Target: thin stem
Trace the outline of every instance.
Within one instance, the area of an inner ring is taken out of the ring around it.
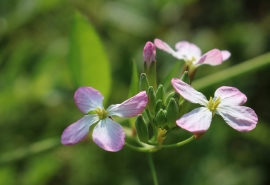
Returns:
[[[182,146],[194,140],[195,139],[194,135],[189,138],[185,140],[174,144],[166,145],[162,145],[161,148],[170,148]]]
[[[149,152],[147,153],[151,152],[154,152],[160,149],[159,147],[140,147],[134,146],[126,142],[125,141],[125,145],[130,148],[136,151],[141,152]]]
[[[152,156],[153,155],[149,152],[147,152],[147,157],[149,164],[153,180],[154,184],[154,185],[158,185],[158,182],[155,168]]]

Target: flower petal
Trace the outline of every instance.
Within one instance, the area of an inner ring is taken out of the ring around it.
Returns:
[[[231,55],[231,53],[230,52],[226,50],[222,50],[221,52],[223,60],[224,61],[228,59]]]
[[[186,41],[183,41],[176,43],[175,48],[176,46],[177,54],[183,56],[187,56],[185,57],[191,60],[193,56],[194,57],[198,60],[201,56],[201,51],[199,47],[192,43],[190,43]]]
[[[64,145],[72,145],[77,143],[83,139],[88,133],[89,131],[89,127],[100,119],[98,117],[97,115],[85,115],[85,116],[76,122],[67,127],[64,131],[61,137],[61,143]]]
[[[210,109],[203,107],[199,107],[201,108],[197,108],[186,114],[185,114],[180,118],[176,121],[177,125],[182,128],[190,132],[195,133],[199,133],[207,131],[210,126],[210,125],[212,118],[212,112],[208,110]]]
[[[208,102],[205,96],[201,93],[197,91],[192,87],[186,83],[179,79],[175,78],[174,77],[171,81],[172,84],[175,90],[176,91],[183,97],[187,100],[192,103],[199,103],[201,105],[206,106]]]
[[[236,88],[233,87],[223,86],[219,88],[218,88],[215,93],[215,98],[221,97],[220,98],[221,102],[220,105],[242,105],[247,101],[247,97],[241,92]]]
[[[74,97],[75,102],[78,108],[85,114],[92,110],[96,109],[97,108],[103,108],[102,103],[102,102],[104,98],[101,93],[97,90],[93,88],[89,87],[81,87],[76,90]]]
[[[223,62],[223,58],[221,53],[220,50],[216,49],[212,49],[214,50],[211,50],[203,55],[200,60],[199,59],[197,63],[194,63],[194,65],[197,65],[208,64],[213,66],[221,64]]]
[[[173,50],[168,44],[159,39],[155,39],[154,42],[155,46],[158,48],[171,54],[176,58],[181,59],[183,59],[183,57],[178,55],[178,53]]]
[[[258,121],[258,118],[254,110],[248,107],[242,106],[221,106],[219,105],[216,113],[222,116],[226,123],[233,128],[238,131],[242,132],[246,132],[251,130],[255,128]]]
[[[116,152],[122,149],[125,141],[125,134],[123,128],[116,122],[115,122],[109,118],[105,118],[107,119],[102,120],[95,126],[92,136],[95,143],[100,147],[105,150],[113,152]]]
[[[108,116],[113,116],[113,115],[121,117],[132,117],[142,113],[145,108],[147,104],[148,100],[147,96],[146,91],[143,91],[141,92],[127,100],[120,104],[117,104],[109,106],[107,109]]]

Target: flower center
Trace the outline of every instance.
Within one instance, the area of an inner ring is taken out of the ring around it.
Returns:
[[[207,106],[209,110],[213,113],[213,117],[214,116],[216,108],[217,108],[220,103],[220,97],[219,97],[216,99],[214,101],[212,97],[210,97],[209,101]]]
[[[108,117],[108,115],[104,108],[100,109],[102,108],[97,108],[93,111],[97,114],[98,114],[100,120],[104,119]]]

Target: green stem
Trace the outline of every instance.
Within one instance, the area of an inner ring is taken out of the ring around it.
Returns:
[[[152,156],[153,155],[149,152],[147,152],[147,157],[149,164],[153,180],[154,184],[154,185],[158,185],[158,182],[155,168]]]
[[[151,152],[154,152],[160,149],[159,147],[140,147],[134,146],[126,142],[125,141],[125,145],[130,148],[136,151],[141,152],[149,152],[147,153]]]
[[[161,148],[170,148],[182,146],[194,140],[195,139],[194,135],[189,138],[185,140],[174,144],[166,145],[162,145]]]
[[[192,86],[196,89],[199,90],[209,87],[213,85],[232,78],[260,69],[270,64],[270,52],[267,53],[246,61],[242,63],[226,69],[219,71],[215,73],[199,79],[193,82]]]

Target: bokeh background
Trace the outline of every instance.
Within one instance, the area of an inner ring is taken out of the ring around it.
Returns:
[[[72,69],[69,64],[71,60],[76,69],[76,55],[72,54],[77,49],[75,33],[83,38],[87,31],[80,27],[75,29],[74,17],[76,13],[84,16],[99,38],[101,45],[90,43],[84,43],[84,51],[90,55],[96,53],[95,58],[89,58],[89,68],[85,68],[84,75],[77,78],[90,85],[106,85],[103,90],[107,105],[123,102],[128,96],[133,60],[141,73],[143,64],[142,51],[146,42],[159,38],[165,41],[173,47],[176,42],[186,40],[195,43],[205,52],[213,48],[225,49],[231,51],[232,57],[223,64],[215,67],[205,66],[200,67],[196,75],[196,79],[218,72],[270,51],[270,0],[218,0],[148,0],[114,0],[1,0],[0,5],[0,185],[75,185],[131,185],[152,184],[151,174],[145,154],[136,152],[126,147],[118,153],[110,153],[102,150],[92,142],[91,137],[74,146],[61,146],[60,141],[61,132],[70,124],[79,119],[82,115],[73,102],[73,95],[78,86],[74,82]],[[201,90],[209,98],[220,85],[235,86],[247,95],[248,99],[246,105],[254,109],[259,116],[259,123],[253,131],[246,133],[239,133],[231,128],[219,117],[215,115],[210,129],[203,138],[179,148],[165,149],[153,154],[155,164],[160,184],[177,185],[181,184],[198,185],[266,185],[270,184],[270,116],[269,111],[270,65],[215,84]],[[160,82],[178,61],[165,52],[157,50],[158,77]],[[179,129],[167,139],[167,143],[179,141],[191,135]],[[99,68],[103,60],[109,60],[109,71],[107,68],[97,74],[93,73]],[[101,55],[98,51],[101,46],[104,51]]]

